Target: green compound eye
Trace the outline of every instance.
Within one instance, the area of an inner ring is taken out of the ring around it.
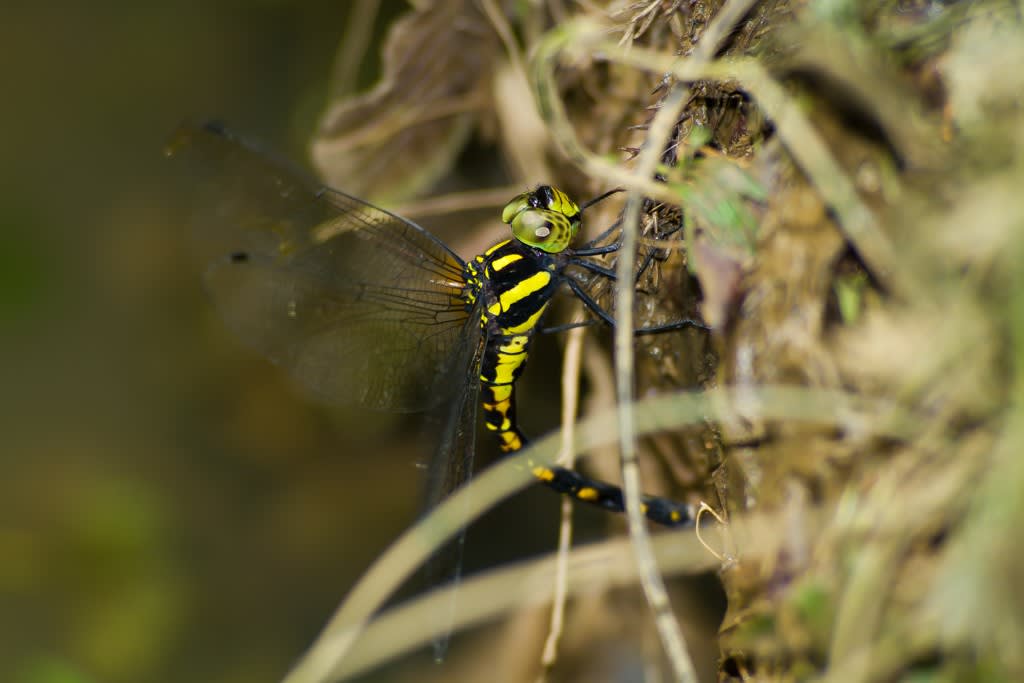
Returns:
[[[528,245],[550,253],[556,253],[564,251],[569,245],[574,235],[570,221],[565,215],[546,209],[526,209],[515,216],[511,223],[513,235],[520,241]]]
[[[516,216],[530,207],[529,200],[530,193],[523,193],[512,199],[504,208],[502,214],[502,222],[510,225]]]
[[[580,209],[565,194],[556,188],[542,185],[532,191],[518,195],[505,206],[502,213],[502,220],[511,226],[513,234],[518,240],[527,245],[551,253],[563,252],[569,246],[580,226]]]

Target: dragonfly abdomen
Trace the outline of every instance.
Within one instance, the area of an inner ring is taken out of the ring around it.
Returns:
[[[482,379],[482,408],[487,429],[495,433],[499,440],[499,445],[503,453],[510,453],[520,450],[525,444],[526,440],[518,426],[515,413],[515,407],[514,388],[513,384],[492,384]]]

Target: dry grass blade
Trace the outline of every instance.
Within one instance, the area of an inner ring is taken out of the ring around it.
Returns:
[[[697,674],[687,649],[681,627],[672,612],[664,582],[654,559],[641,509],[641,488],[631,407],[634,392],[633,311],[636,244],[643,196],[631,191],[625,208],[620,251],[616,272],[616,308],[619,313],[615,333],[615,364],[617,411],[620,433],[619,443],[623,477],[623,490],[631,540],[638,565],[641,569],[640,577],[646,598],[654,614],[655,624],[672,667],[675,679],[684,683],[696,683]],[[677,86],[669,95],[652,123],[648,143],[637,159],[637,174],[643,177],[652,177],[675,120],[688,94],[684,87]]]
[[[373,28],[380,9],[380,0],[366,0],[359,6],[359,11],[350,13],[345,31],[335,61],[330,86],[332,99],[344,97],[352,94],[356,86],[357,72],[365,57],[373,34]]]
[[[499,568],[463,580],[458,588],[458,601],[463,607],[457,616],[456,630],[467,629],[532,606],[541,605],[557,600],[558,575],[564,571],[574,579],[567,587],[566,598],[633,585],[637,580],[636,565],[623,559],[631,557],[628,542],[623,539],[574,548],[563,557],[561,551],[538,559]],[[428,644],[443,631],[435,616],[444,610],[453,588],[442,588],[377,615],[367,626],[350,657],[331,673],[331,680],[346,680]],[[659,533],[652,540],[659,564],[668,575],[695,574],[715,569],[719,562],[690,536],[680,538],[676,533]],[[758,527],[769,528],[769,523],[761,523]],[[564,562],[567,569],[558,568]],[[771,538],[770,532],[762,538]]]
[[[436,196],[420,200],[405,202],[397,210],[397,214],[411,218],[421,218],[427,216],[455,214],[459,212],[480,209],[498,209],[506,203],[509,197],[514,196],[521,191],[521,186],[508,186],[490,189],[459,192]]]
[[[538,683],[543,681],[543,673],[548,671],[556,661],[559,642],[564,625],[565,602],[568,594],[569,555],[572,538],[572,501],[566,497],[562,499],[554,593],[549,631],[542,655],[542,677]],[[578,408],[579,382],[584,336],[584,329],[580,327],[571,330],[567,336],[563,357],[562,384],[561,448],[557,460],[561,466],[570,468],[574,466],[575,454],[573,450],[574,432]],[[577,321],[581,319],[577,313]]]

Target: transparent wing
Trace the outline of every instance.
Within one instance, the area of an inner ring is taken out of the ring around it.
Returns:
[[[459,353],[459,370],[452,375],[452,380],[459,384],[460,391],[440,415],[445,421],[438,447],[430,464],[424,499],[424,512],[429,511],[446,498],[472,476],[478,413],[480,382],[479,378],[483,344],[479,326],[474,326],[475,332],[467,335]]]
[[[194,237],[201,256],[209,262],[205,284],[222,316],[242,340],[286,368],[303,385],[326,400],[394,410],[418,410],[436,403],[454,391],[452,377],[463,373],[456,360],[473,328],[463,300],[463,261],[435,237],[413,223],[350,196],[321,187],[259,153],[214,125],[180,128],[167,150],[170,156],[188,162],[200,191]]]
[[[424,513],[429,512],[472,476],[480,390],[479,371],[483,346],[479,326],[475,326],[476,333],[465,336],[466,343],[460,351],[460,367],[464,369],[462,374],[457,374],[462,389],[447,408],[442,436],[429,469],[424,502]],[[447,583],[456,586],[461,579],[466,530],[462,529],[457,536],[434,553],[424,567],[425,590],[430,590]],[[439,661],[443,659],[448,647],[454,617],[457,592],[453,590],[447,610],[439,618],[446,620],[445,627],[434,640],[434,657]]]

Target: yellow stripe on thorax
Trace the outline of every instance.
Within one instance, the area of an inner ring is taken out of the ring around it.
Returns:
[[[483,256],[489,256],[501,248],[509,244],[512,240],[504,240],[494,245],[488,249],[484,252]],[[484,260],[478,257],[478,260]]]
[[[501,293],[499,301],[502,310],[508,310],[513,304],[542,289],[548,285],[551,281],[552,276],[550,272],[544,271],[538,271],[537,273],[521,281],[509,289]]]
[[[519,325],[507,328],[502,328],[502,333],[508,335],[518,335],[526,333],[532,330],[537,324],[540,318],[546,309],[548,304],[546,301],[538,310],[525,321]]]
[[[492,270],[496,271],[500,271],[512,263],[519,261],[523,258],[522,254],[514,253],[495,259],[490,265]]]

